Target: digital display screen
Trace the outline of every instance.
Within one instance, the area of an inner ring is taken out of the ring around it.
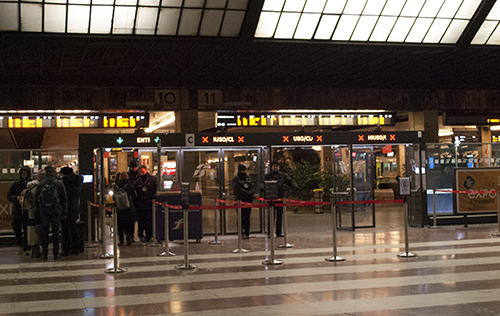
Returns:
[[[149,127],[149,117],[143,114],[139,115],[125,114],[114,114],[112,115],[105,114],[101,115],[42,115],[38,116],[34,115],[26,116],[0,116],[0,128],[128,128]]]
[[[258,113],[217,113],[217,127],[253,127],[276,126],[362,126],[395,125],[395,116],[393,113],[373,114],[332,114],[328,113],[302,114],[294,114]]]

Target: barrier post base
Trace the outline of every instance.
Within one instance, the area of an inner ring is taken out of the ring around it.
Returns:
[[[160,247],[163,245],[156,240],[154,240],[147,246],[152,247]]]
[[[442,227],[438,226],[430,226],[429,229],[439,229]]]
[[[294,246],[294,244],[293,244],[285,243],[287,244],[282,244],[277,247],[279,248],[293,248]]]
[[[197,267],[198,266],[191,264],[187,264],[189,265],[181,264],[183,265],[178,265],[174,267],[177,269],[193,269]]]
[[[283,261],[274,259],[274,260],[269,259],[271,260],[266,260],[262,262],[262,264],[267,265],[278,265],[283,264]]]
[[[325,258],[325,261],[331,261],[329,262],[338,261],[344,261],[347,259],[337,256],[331,256],[333,257]]]
[[[417,255],[413,253],[409,252],[408,253],[406,252],[404,253],[399,254],[396,256],[401,257],[416,257]]]
[[[209,241],[208,244],[222,244],[222,242],[218,240],[212,240],[214,241]]]
[[[241,248],[239,248],[235,250],[234,249],[233,253],[247,253],[251,251]]]
[[[500,232],[493,232],[495,233],[491,233],[491,236],[500,236]]]
[[[113,258],[113,255],[112,254],[104,253],[106,254],[101,254],[97,255],[97,258],[100,259],[106,259]]]
[[[117,267],[116,271],[114,268],[110,268],[104,271],[107,273],[120,273],[127,272],[127,269],[119,267]]]
[[[157,255],[160,256],[176,256],[176,254],[169,251],[170,252],[163,252]]]

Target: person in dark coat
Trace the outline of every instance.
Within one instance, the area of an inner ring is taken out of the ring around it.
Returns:
[[[156,194],[157,188],[157,181],[156,177],[149,174],[147,166],[141,165],[139,169],[139,173],[140,175],[134,183],[137,194],[136,213],[138,221],[138,236],[142,242],[149,242],[152,237],[152,202]]]
[[[8,192],[7,197],[9,201],[13,203],[12,212],[12,226],[16,240],[17,245],[21,247],[25,251],[29,251],[29,248],[27,244],[27,228],[29,220],[28,211],[24,212],[20,203],[20,199],[22,191],[26,188],[27,184],[31,177],[31,171],[29,167],[24,166],[19,169],[19,175],[20,179],[12,184]]]
[[[129,180],[132,184],[139,176],[139,173],[137,159],[133,158],[135,159],[130,160],[129,165],[129,169],[127,172]]]
[[[277,181],[277,193],[279,200],[285,196],[285,186],[287,186],[295,189],[299,187],[294,180],[287,174],[280,171],[280,167],[278,162],[274,161],[271,165],[271,172],[265,175],[264,181]],[[276,237],[283,237],[282,232],[282,223],[283,207],[276,207]]]
[[[239,163],[238,168],[238,172],[236,176],[232,179],[232,187],[235,200],[245,202],[253,202],[253,184],[250,178],[247,174],[247,169],[245,165]],[[243,236],[244,240],[250,238],[250,222],[251,208],[241,208],[241,221]]]
[[[68,207],[66,190],[64,184],[56,178],[57,174],[56,170],[52,167],[45,167],[45,177],[36,188],[35,199],[35,220],[40,226],[40,233],[42,248],[41,260],[48,260],[48,248],[50,240],[49,237],[50,228],[52,228],[52,234],[53,252],[54,260],[60,259],[59,246],[59,233],[61,225],[61,219],[67,217],[67,211]],[[42,191],[47,187],[53,185],[54,185],[57,191],[58,203],[52,206],[46,205],[42,205],[43,199]]]
[[[120,172],[118,175],[118,179],[114,188],[114,192],[121,188],[126,192],[130,203],[130,207],[126,209],[117,209],[117,220],[118,228],[119,246],[124,246],[124,235],[126,235],[126,245],[129,246],[132,244],[134,236],[135,220],[136,217],[135,212],[135,206],[133,202],[137,198],[137,194],[135,189],[131,183],[130,184],[128,173],[124,172]]]
[[[62,181],[66,189],[68,206],[67,217],[61,220],[61,255],[64,256],[75,255],[79,254],[78,239],[78,235],[76,223],[80,214],[80,195],[83,182],[83,176],[74,173],[73,168],[65,167],[60,170],[60,173],[63,177]]]

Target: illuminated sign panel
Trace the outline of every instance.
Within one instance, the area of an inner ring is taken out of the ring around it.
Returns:
[[[291,114],[261,113],[257,114],[243,113],[225,113],[217,115],[217,127],[254,127],[277,126],[362,126],[395,125],[395,115],[392,113],[376,114],[331,114],[326,113],[322,114]]]
[[[465,114],[461,115],[451,115],[447,113],[445,116],[445,124],[448,125],[500,125],[500,115],[491,115],[487,116],[483,115]]]
[[[61,115],[29,116],[0,116],[0,128],[128,128],[149,127],[149,117],[145,115],[137,115],[123,114],[109,115]]]
[[[376,142],[381,143],[390,142],[394,142],[398,141],[396,135],[396,133],[379,133],[377,134],[358,134],[357,138],[357,142],[362,143],[372,143]]]

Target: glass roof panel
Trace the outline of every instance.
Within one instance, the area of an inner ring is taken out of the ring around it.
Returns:
[[[500,16],[500,2],[497,1],[493,6],[490,11],[471,43],[475,45],[500,45],[500,32],[499,28]]]
[[[315,30],[315,27],[318,23],[318,21],[321,16],[320,14],[309,14],[305,13],[301,15],[299,24],[294,36],[295,39],[311,39],[313,35]]]
[[[126,34],[149,35],[187,36],[210,36],[233,37],[239,36],[249,0],[0,0],[0,32],[5,31],[93,34]],[[284,1],[277,0],[273,3],[281,3],[276,12],[282,11]],[[34,4],[43,3],[42,9]],[[175,9],[178,11],[163,11]]]
[[[293,38],[294,33],[301,14],[299,13],[283,13],[279,21],[277,29],[276,28],[275,38]]]
[[[255,37],[260,38],[293,39],[306,39],[341,41],[363,41],[405,43],[454,44],[459,40],[470,20],[479,7],[481,0],[326,0],[288,0],[284,1],[276,0],[265,0]],[[316,19],[298,19],[288,15],[313,11],[318,12],[323,4],[325,9],[321,12],[321,18]],[[269,23],[271,12],[281,13],[279,30],[274,34],[275,23]],[[307,29],[307,35],[294,36],[295,30],[300,28],[301,32]],[[315,30],[312,36],[308,36],[311,29]],[[270,30],[266,30],[265,24],[269,24]],[[280,30],[285,24],[288,30]],[[305,22],[314,24],[309,26],[304,25]],[[448,26],[443,30],[444,25]]]

